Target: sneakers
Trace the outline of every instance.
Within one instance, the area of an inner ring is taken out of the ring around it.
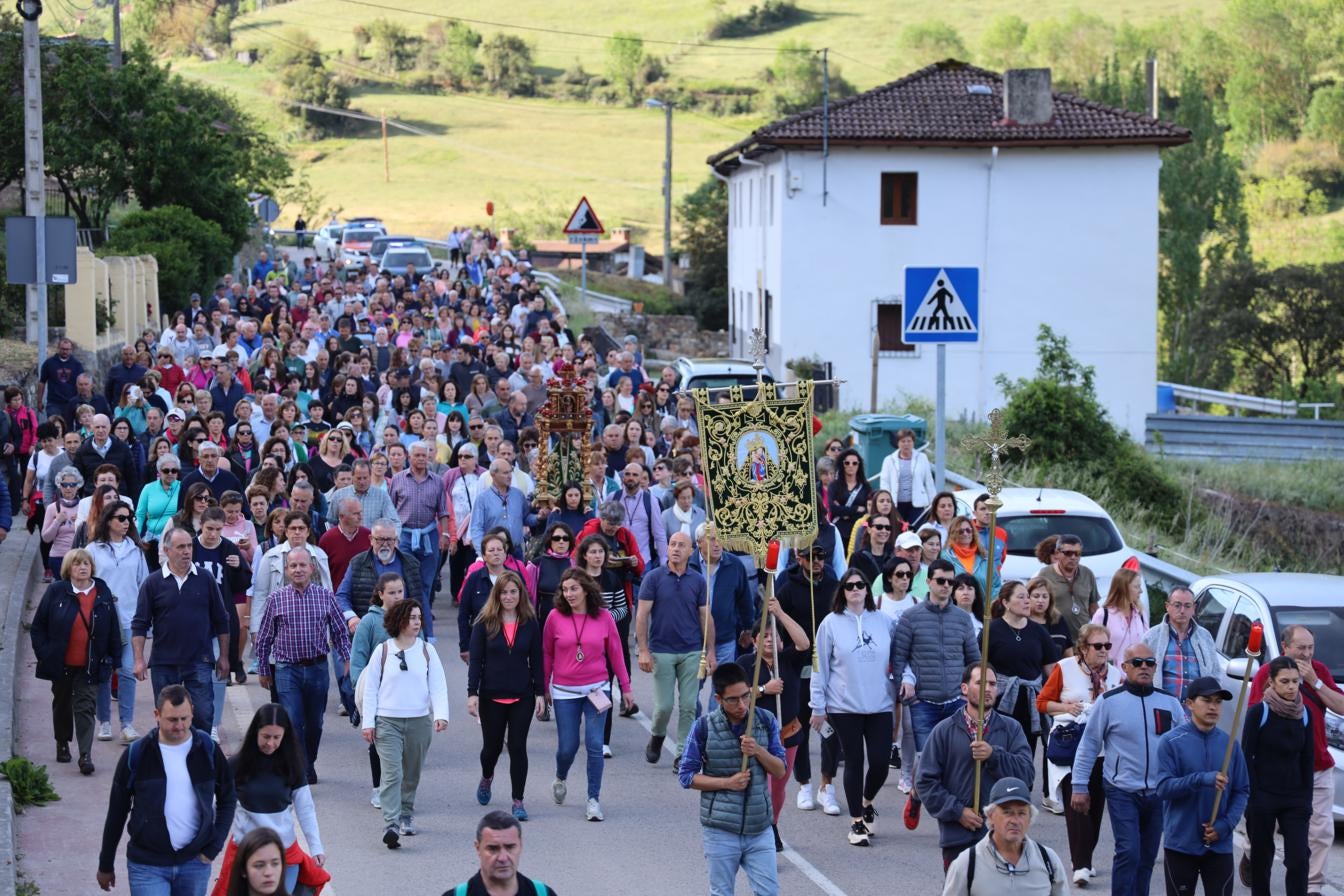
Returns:
[[[139,735],[132,725],[126,725],[122,728],[120,737],[122,744],[128,745],[139,739]]]
[[[87,776],[94,774],[95,768],[89,753],[81,753],[78,760],[78,767],[81,774]]]
[[[902,768],[902,759],[899,744],[893,743],[891,749],[889,760],[889,767],[898,770]]]
[[[344,705],[340,705],[338,708],[338,715],[342,717],[348,716],[348,711]]]
[[[600,822],[604,821],[604,816],[597,798],[590,798],[587,800],[585,816],[588,821],[596,822]]]
[[[659,761],[665,738],[664,736],[652,735],[648,744],[646,745],[645,754],[646,761],[651,764],[655,764]]]
[[[564,780],[557,778],[552,782],[552,793],[554,801],[557,805],[563,805],[567,795],[567,786]]]
[[[820,803],[823,813],[829,816],[839,816],[841,812],[834,795],[834,784],[824,786],[820,789],[817,801]]]
[[[96,736],[98,741],[109,741],[113,739],[112,729],[110,721],[99,722]]]
[[[855,846],[866,847],[870,846],[870,833],[862,821],[856,821],[851,824],[848,836],[848,842]]]
[[[777,825],[771,825],[774,839],[775,849],[777,853],[782,852],[784,848],[784,844],[780,836]]]
[[[374,785],[371,789],[371,794],[369,802],[371,806],[377,809],[381,809],[380,791],[380,787]]]
[[[405,836],[415,836],[418,832],[412,815],[402,815],[400,821],[401,834]]]
[[[800,785],[796,801],[797,808],[804,811],[811,811],[817,808],[813,795],[810,783]]]
[[[211,738],[216,744],[220,743],[220,735],[219,730],[217,726],[212,726],[210,733]]]
[[[909,794],[913,788],[913,784],[911,776],[903,771],[897,785],[899,791],[905,794]]]
[[[1251,875],[1252,868],[1248,855],[1243,853],[1238,864],[1238,876],[1243,885],[1249,888],[1252,886]]]
[[[922,807],[922,803],[912,796],[908,799],[904,810],[903,817],[904,823],[908,830],[912,831],[917,829],[920,821]]]
[[[389,825],[386,828],[381,840],[388,849],[393,850],[400,848],[400,834],[397,825]]]
[[[875,820],[878,814],[872,804],[868,804],[862,808],[861,816],[864,823],[870,834],[875,834]]]
[[[1061,802],[1051,797],[1046,797],[1042,799],[1042,807],[1053,814],[1062,815],[1064,811],[1064,807]]]
[[[482,777],[476,790],[476,799],[480,805],[485,806],[490,802],[492,793],[492,784],[493,778],[486,778]]]
[[[1093,876],[1094,872],[1089,868],[1080,868],[1075,870],[1073,877],[1073,883],[1075,887],[1086,888]]]
[[[603,745],[603,755],[604,759],[609,759],[613,757],[613,754],[610,745]]]
[[[523,801],[514,799],[511,812],[514,818],[521,822],[529,820],[528,814],[524,806]]]

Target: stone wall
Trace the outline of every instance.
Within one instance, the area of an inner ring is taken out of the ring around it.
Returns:
[[[600,313],[596,315],[599,324],[619,343],[627,333],[636,335],[645,351],[659,356],[724,357],[728,351],[728,335],[726,331],[702,330],[693,315],[658,315],[627,312],[618,314]]]

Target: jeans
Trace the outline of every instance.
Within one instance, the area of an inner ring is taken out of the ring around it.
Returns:
[[[698,674],[699,662],[699,651],[683,653],[654,653],[655,706],[652,721],[652,734],[658,737],[666,736],[673,707],[674,695],[678,706],[678,735],[683,740],[688,735],[697,713],[696,701],[699,684]],[[674,738],[674,753],[681,754],[681,742]]]
[[[122,728],[133,725],[136,680],[134,676],[134,659],[130,628],[122,628],[123,649],[120,666],[114,673],[118,678],[118,713]],[[99,722],[111,722],[111,679],[99,686],[96,704],[96,717]]]
[[[375,726],[375,744],[381,767],[380,802],[385,827],[398,823],[400,819],[413,816],[415,798],[433,731],[433,721],[429,715],[411,718],[395,717],[378,717]]]
[[[399,549],[415,557],[420,565],[423,595],[406,595],[411,598],[418,598],[421,602],[424,636],[428,639],[434,637],[433,615],[432,609],[435,592],[434,585],[440,552],[437,534],[432,533],[425,539],[420,539],[421,545],[429,544],[429,550],[411,550],[413,539],[404,525],[399,542]]]
[[[340,662],[336,653],[332,652],[329,656],[330,676],[337,683],[340,702],[345,709],[348,715],[353,713],[357,708],[355,704],[353,684],[349,675],[343,672],[344,664]]]
[[[602,745],[603,716],[611,712],[610,708],[599,712],[588,698],[557,699],[553,700],[553,711],[557,729],[556,778],[566,780],[579,747],[579,726],[582,719],[584,730],[584,743],[587,755],[587,796],[591,799],[599,799],[604,765]],[[603,692],[610,696],[610,690],[604,687]]]
[[[1163,816],[1163,804],[1154,791],[1146,794],[1137,794],[1122,790],[1104,782],[1108,813],[1111,820],[1116,852],[1112,870],[1112,896],[1148,896],[1152,873],[1162,836]]]
[[[632,678],[635,667],[631,664],[629,646],[629,636],[633,613],[627,612],[623,619],[616,623],[617,630],[621,643],[621,650],[625,666]],[[610,745],[613,720],[616,712],[608,712],[604,725],[603,738],[603,745]],[[614,671],[611,672],[611,680],[615,681]],[[613,696],[613,703],[617,702]]]
[[[209,732],[214,714],[213,669],[210,663],[198,663],[178,665],[151,665],[150,672],[151,682],[155,698],[164,687],[173,684],[182,684],[187,690],[191,698],[193,711],[193,727]]]
[[[922,752],[925,744],[933,728],[942,720],[956,714],[966,705],[963,699],[958,698],[946,704],[932,703],[917,699],[909,706],[916,753]]]
[[[325,660],[312,665],[280,664],[275,665],[275,684],[280,704],[290,717],[297,737],[304,747],[309,775],[313,774],[323,729],[323,718],[326,706],[329,687],[329,674]]]
[[[143,864],[128,860],[128,882],[131,896],[205,896],[211,873],[211,864],[193,858],[178,865],[155,865]]]
[[[703,846],[708,868],[710,896],[733,896],[738,868],[744,868],[753,896],[776,896],[779,892],[776,856],[772,831],[768,828],[755,835],[742,835],[711,827],[702,827]]]

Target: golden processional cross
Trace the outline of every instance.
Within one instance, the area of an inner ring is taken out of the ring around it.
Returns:
[[[1007,450],[1014,449],[1026,452],[1032,441],[1023,435],[1007,436],[1003,426],[1003,410],[995,408],[989,414],[990,429],[985,433],[966,437],[962,442],[963,450],[976,455],[988,450],[990,467],[984,481],[989,497],[986,506],[990,512],[988,536],[988,559],[986,564],[984,614],[981,638],[981,651],[977,725],[978,733],[977,740],[983,740],[985,723],[989,634],[991,621],[991,608],[993,600],[992,583],[995,568],[997,513],[1003,505],[998,496],[1005,483],[1000,461]],[[972,811],[980,813],[982,761],[976,760]]]

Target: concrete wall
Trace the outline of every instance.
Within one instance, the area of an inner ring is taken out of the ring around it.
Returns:
[[[77,251],[77,283],[65,286],[66,322],[65,333],[81,351],[101,356],[107,350],[119,351],[122,345],[134,342],[147,326],[157,327],[160,315],[156,260],[148,255],[132,257],[110,256],[99,258],[82,246]],[[97,333],[95,302],[108,307],[115,320],[103,333]]]
[[[751,328],[768,316],[771,369],[782,370],[786,360],[812,354],[834,362],[836,375],[848,381],[841,391],[842,407],[866,406],[871,382],[871,351],[878,301],[901,301],[905,266],[977,266],[981,268],[981,343],[949,348],[948,413],[982,418],[1003,400],[994,378],[1031,376],[1036,368],[1035,337],[1041,322],[1068,338],[1076,358],[1097,368],[1097,393],[1114,421],[1142,440],[1145,417],[1155,406],[1157,338],[1157,149],[1149,147],[1003,150],[992,163],[989,149],[835,148],[828,163],[828,203],[822,205],[822,166],[819,152],[776,152],[730,176],[729,276],[730,353],[743,355]],[[933,398],[936,350],[932,346],[878,360],[879,404],[905,393]],[[883,226],[878,222],[881,172],[918,173],[917,226]],[[772,296],[768,309],[760,304],[758,286]]]

